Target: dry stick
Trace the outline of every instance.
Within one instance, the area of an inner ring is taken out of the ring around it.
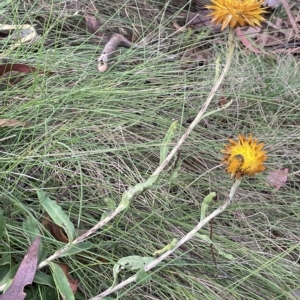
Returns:
[[[149,263],[144,267],[144,271],[149,271],[155,267],[166,258],[172,254],[178,248],[189,240],[205,225],[211,220],[215,217],[222,213],[228,206],[233,198],[234,195],[241,181],[238,178],[234,183],[232,187],[227,201],[226,201],[218,208],[205,218],[198,223],[196,227],[195,227],[188,233],[178,241],[174,247],[170,250],[169,250],[153,261]],[[98,295],[94,297],[88,300],[99,300],[108,295],[115,292],[120,289],[127,285],[136,281],[138,275],[133,275],[126,280],[115,286],[110,288]]]
[[[162,163],[154,172],[151,176],[159,175],[177,152],[184,142],[190,133],[195,127],[201,119],[216,92],[223,80],[230,66],[232,59],[234,51],[234,30],[230,28],[228,41],[229,45],[227,57],[225,66],[219,78],[215,83],[211,90],[209,95],[198,114],[194,120],[190,125],[186,131],[170,153]],[[120,205],[104,219],[98,223],[93,227],[72,242],[56,252],[38,265],[38,269],[39,269],[47,265],[52,261],[56,259],[69,250],[71,246],[73,246],[79,243],[102,227],[106,224],[125,208]]]
[[[297,37],[299,38],[299,35],[298,28],[293,16],[292,15],[289,4],[288,3],[286,0],[282,0],[282,3],[285,9],[288,16],[290,22],[292,26]]]

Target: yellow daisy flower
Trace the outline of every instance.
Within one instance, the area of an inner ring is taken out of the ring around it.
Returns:
[[[239,26],[246,26],[248,25],[253,27],[257,25],[261,27],[260,22],[266,20],[261,16],[267,9],[262,7],[263,0],[212,0],[212,5],[208,5],[205,7],[213,11],[207,16],[212,16],[212,22],[216,24],[222,23],[221,31],[228,25],[232,28],[235,28]]]
[[[263,163],[267,159],[266,152],[262,150],[264,143],[260,143],[258,144],[257,140],[252,139],[251,133],[248,139],[243,135],[239,135],[237,142],[231,139],[229,139],[230,144],[225,145],[225,150],[220,151],[225,154],[222,163],[226,165],[226,171],[231,174],[231,178],[240,178],[245,175],[254,175],[265,170],[266,168]]]

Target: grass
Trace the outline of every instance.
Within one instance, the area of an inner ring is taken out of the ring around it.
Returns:
[[[118,204],[124,191],[129,187],[148,178],[159,164],[159,147],[169,127],[177,119],[179,123],[174,142],[179,139],[205,100],[214,81],[217,56],[221,56],[221,68],[225,61],[227,33],[212,35],[205,29],[197,33],[174,34],[172,23],[183,9],[170,3],[167,11],[163,1],[126,1],[126,5],[104,1],[96,3],[103,25],[101,30],[108,34],[122,29],[130,33],[134,24],[140,37],[147,36],[152,37],[145,49],[131,49],[119,48],[107,73],[98,73],[95,61],[102,49],[86,30],[84,18],[80,14],[71,15],[77,9],[70,7],[64,10],[60,1],[45,2],[17,1],[5,16],[1,16],[1,23],[34,23],[40,36],[38,43],[17,48],[11,55],[11,62],[22,62],[59,73],[50,77],[33,74],[26,75],[17,84],[7,85],[2,78],[1,118],[16,119],[30,124],[26,127],[0,128],[1,205],[6,219],[6,227],[0,247],[3,259],[5,253],[10,257],[9,264],[0,264],[1,276],[20,262],[28,247],[28,232],[23,223],[30,216],[38,227],[45,213],[37,199],[36,188],[42,189],[64,209],[80,234],[99,222],[102,214],[110,210],[109,199]],[[216,265],[209,244],[202,240],[200,234],[210,235],[210,227],[207,226],[152,273],[152,281],[145,285],[132,284],[112,296],[118,299],[292,299],[290,291],[299,288],[299,190],[300,186],[299,133],[299,70],[297,57],[279,56],[276,62],[258,55],[246,55],[238,45],[230,71],[207,111],[217,110],[220,100],[235,100],[228,109],[216,112],[200,122],[181,149],[179,175],[171,181],[172,167],[166,169],[155,186],[133,201],[129,208],[89,239],[94,246],[84,254],[84,260],[74,256],[58,259],[69,266],[71,276],[80,280],[76,299],[89,299],[110,287],[113,281],[112,267],[120,258],[132,255],[149,256],[156,250],[162,248],[174,238],[181,238],[199,222],[202,199],[212,190],[218,194],[209,211],[218,207],[228,195],[232,182],[220,164],[221,156],[220,150],[227,139],[236,137],[238,133],[252,134],[265,144],[268,151],[267,171],[253,178],[244,179],[228,209],[214,220],[212,227],[213,240],[224,252],[233,256],[232,261],[214,250]],[[266,173],[279,167],[289,167],[289,177],[285,185],[277,191],[266,183]],[[34,284],[29,299],[59,299],[58,292],[45,285]],[[210,48],[212,56],[205,64],[200,64],[186,52],[203,44]],[[49,256],[64,245],[49,235],[44,235],[43,244]],[[125,279],[135,273],[126,272],[120,276]]]

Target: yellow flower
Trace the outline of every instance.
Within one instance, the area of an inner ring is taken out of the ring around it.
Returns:
[[[222,163],[226,165],[226,169],[229,174],[230,173],[232,178],[240,178],[245,175],[254,175],[266,169],[263,163],[267,158],[266,151],[263,151],[264,143],[260,143],[258,144],[257,140],[252,139],[251,133],[248,139],[243,135],[239,135],[237,142],[231,139],[229,139],[230,144],[225,145],[225,150],[220,151],[225,154]]]
[[[266,20],[261,15],[267,10],[261,6],[264,0],[212,0],[212,5],[208,5],[205,7],[213,11],[207,16],[213,16],[212,21],[216,24],[222,23],[221,31],[229,24],[230,28],[235,28],[239,26],[260,26],[260,21]]]

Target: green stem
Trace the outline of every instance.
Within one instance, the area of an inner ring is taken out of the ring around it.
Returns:
[[[238,178],[232,186],[227,200],[218,208],[209,215],[202,220],[188,233],[177,242],[173,248],[169,250],[153,261],[149,263],[144,267],[144,271],[149,271],[155,267],[169,256],[177,249],[183,244],[185,243],[197,234],[198,231],[206,225],[209,221],[223,212],[228,206],[231,202],[234,196],[237,189],[241,182]],[[101,300],[106,296],[110,294],[115,292],[131,283],[136,282],[137,276],[138,275],[134,275],[123,281],[117,285],[108,289],[100,294],[94,297],[88,300]]]
[[[213,98],[216,92],[220,86],[224,79],[228,71],[231,64],[235,47],[234,40],[234,29],[230,28],[229,30],[228,43],[228,49],[225,66],[220,76],[213,86],[205,102],[202,106],[196,117],[169,154],[153,173],[152,176],[160,174],[166,166],[174,156],[185,141],[191,132],[199,122],[202,119],[203,115],[207,109]]]
[[[220,76],[213,86],[205,102],[194,120],[169,154],[165,159],[154,172],[150,177],[156,176],[160,174],[173,157],[177,152],[191,132],[203,117],[204,114],[212,100],[216,92],[223,81],[229,69],[232,59],[234,51],[234,30],[230,28],[229,33],[228,43],[229,43],[225,66]],[[72,243],[67,245],[61,249],[57,251],[52,255],[43,261],[39,264],[38,269],[39,269],[47,265],[52,261],[56,259],[69,250],[71,246],[72,246],[81,242],[89,236],[93,234],[112,219],[124,209],[123,205],[119,205],[113,212],[103,220],[99,222],[85,233],[77,238]],[[132,197],[127,199],[127,201],[131,201],[134,196],[134,193]]]

